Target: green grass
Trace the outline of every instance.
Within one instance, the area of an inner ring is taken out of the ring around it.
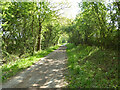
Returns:
[[[26,69],[27,68],[36,62],[40,60],[40,58],[41,58],[47,55],[51,52],[52,52],[57,49],[59,49],[57,48],[61,45],[55,45],[57,46],[53,46],[45,50],[44,50],[37,52],[32,56],[28,56],[27,58],[19,59],[15,61],[12,61],[6,64],[5,64],[1,67],[0,68],[1,70],[2,68],[2,82],[6,81],[7,79],[14,75],[15,75],[22,70]]]
[[[81,45],[76,46],[73,44],[69,44],[65,45],[67,46],[68,66],[68,75],[66,77],[69,83],[68,87],[72,88],[76,88],[80,87],[85,88],[114,88],[118,87],[118,61],[117,59],[118,55],[116,51],[108,50],[102,50],[97,47],[93,46]]]

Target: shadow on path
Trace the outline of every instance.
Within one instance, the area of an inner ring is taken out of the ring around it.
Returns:
[[[66,63],[67,59],[66,52],[66,46],[64,45],[59,48],[59,49],[54,51],[44,58],[43,58],[39,61],[30,67],[28,68],[24,71],[13,77],[8,81],[5,83],[4,83],[2,87],[5,88],[28,88],[32,87],[43,88],[59,88],[64,87],[68,84],[67,83],[64,78],[65,78],[64,74],[66,69]]]

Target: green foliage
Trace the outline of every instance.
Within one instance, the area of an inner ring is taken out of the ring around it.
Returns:
[[[20,56],[25,53],[33,53],[33,48],[37,32],[37,29],[38,28],[34,27],[34,32],[32,32],[32,30],[31,26],[35,26],[35,25],[36,21],[32,22],[33,16],[35,20],[37,18],[36,14],[33,14],[34,11],[35,13],[36,8],[34,8],[38,5],[35,3],[19,2],[6,2],[5,4],[4,2],[2,9],[2,19],[3,17],[2,23],[2,27],[3,35],[2,37],[4,42],[3,43],[3,47],[2,49],[7,52],[11,54],[15,54]],[[6,3],[8,4],[8,5],[7,7]]]
[[[14,61],[11,61],[6,64],[3,64],[1,68],[0,66],[0,69],[2,69],[2,81],[4,81],[11,77],[11,76],[15,75],[22,70],[23,70],[29,67],[36,62],[40,60],[40,58],[45,56],[49,54],[51,52],[57,49],[58,49],[59,46],[57,45],[55,46],[51,46],[53,47],[48,48],[45,50],[39,51],[33,54],[35,55],[31,56],[30,55],[26,58],[19,59]]]
[[[66,35],[65,33],[61,35],[58,42],[59,42],[59,44],[67,43],[68,39],[69,38],[67,34]]]
[[[53,21],[48,21],[44,23],[44,28],[43,29],[45,30],[42,32],[42,36],[44,36],[42,37],[42,49],[45,49],[51,46],[58,44],[58,40],[60,36],[60,26],[58,21],[54,21],[54,22]],[[52,23],[51,22],[52,22]],[[50,24],[51,23],[51,24]]]
[[[64,17],[58,16],[60,8],[51,3],[46,1],[36,3],[38,2],[0,2],[2,11],[0,14],[2,17],[2,28],[1,26],[2,34],[2,54],[3,60],[7,64],[3,64],[3,77],[2,76],[3,81],[8,78],[14,75],[19,71],[24,69],[30,66],[44,56],[56,49],[59,46],[51,47],[52,46],[68,42],[73,44],[67,44],[68,63],[69,73],[68,79],[69,83],[69,87],[97,87],[95,88],[104,87],[116,87],[118,82],[117,81],[117,62],[117,52],[110,50],[104,50],[103,48],[119,49],[118,48],[119,39],[118,41],[120,30],[119,32],[120,26],[119,28],[120,21],[118,16],[120,15],[120,2],[111,2],[105,5],[104,3],[100,2],[83,2],[79,4],[81,11],[76,17],[73,21]],[[39,52],[35,53],[36,49]]]
[[[97,47],[94,46],[82,45],[75,46],[74,44],[67,44],[67,48],[68,62],[68,75],[66,77],[69,83],[68,87],[73,88],[80,88],[78,87],[87,88],[116,88],[118,85],[118,69],[117,52],[109,50],[102,50]]]
[[[118,41],[119,31],[119,17],[116,15],[120,15],[119,8],[119,2],[112,2],[105,5],[103,2],[84,2],[80,3],[81,12],[77,15],[75,20],[68,26],[67,25],[65,31],[68,33],[69,37],[69,42],[76,44],[74,45],[83,44],[94,45],[98,46],[102,48],[107,48],[118,49],[118,45],[119,39]]]
[[[31,54],[33,55],[35,51],[43,50],[46,49],[51,46],[57,45],[60,35],[61,26],[57,15],[59,10],[56,9],[57,7],[52,6],[51,2],[43,1],[38,3],[36,2],[1,2],[2,6],[1,5],[2,13],[2,34],[3,32],[2,39],[2,49],[3,53],[2,54],[4,61],[8,61],[11,60],[10,56],[13,55],[20,58],[26,55],[27,54]]]

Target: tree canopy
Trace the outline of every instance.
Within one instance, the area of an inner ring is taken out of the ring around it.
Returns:
[[[2,13],[1,12],[2,20],[2,41],[3,39],[2,44],[3,57],[7,55],[8,54],[14,54],[19,56],[19,57],[26,53],[32,54],[33,55],[35,51],[39,51],[47,48],[51,46],[55,45],[59,43],[66,42],[74,43],[75,45],[82,44],[94,45],[98,46],[102,48],[107,48],[118,49],[118,42],[119,44],[118,37],[119,39],[120,20],[119,15],[120,17],[120,2],[111,2],[106,4],[103,2],[85,2],[79,3],[79,8],[81,8],[81,10],[74,20],[66,18],[67,17],[62,17],[60,12],[63,8],[70,7],[66,3],[62,3],[54,4],[50,2],[46,1],[41,1],[43,2],[1,2],[2,7],[1,5]]]
[[[120,25],[119,20],[120,20],[119,16],[120,14],[119,5],[120,7],[120,2],[114,2],[106,4],[102,2],[81,2],[83,3],[79,3],[79,7],[81,8],[81,12],[77,15],[76,19],[72,22],[71,21],[71,25],[67,26],[65,30],[65,31],[69,33],[69,42],[75,43],[77,45],[81,43],[84,44],[95,45],[106,48],[111,48],[118,49],[118,42]]]
[[[10,54],[15,54],[20,56],[24,54],[25,53],[29,53],[33,54],[35,52],[33,51],[38,51],[42,49],[45,49],[53,45],[56,45],[58,42],[61,32],[61,27],[62,25],[58,24],[61,22],[59,22],[61,18],[59,15],[60,13],[58,12],[62,9],[56,9],[58,8],[49,2],[43,1],[41,2],[1,2],[2,6],[2,30],[3,34],[2,39],[3,39],[2,48],[4,54],[4,56],[7,51]],[[62,5],[64,4],[59,4]]]

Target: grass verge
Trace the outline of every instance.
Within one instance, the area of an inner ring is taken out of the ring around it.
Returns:
[[[32,56],[28,56],[27,58],[19,59],[15,61],[12,61],[8,63],[3,65],[3,66],[0,67],[1,70],[2,68],[2,82],[4,82],[12,76],[17,74],[19,72],[27,68],[36,62],[40,60],[40,58],[41,58],[47,55],[57,49],[59,49],[57,48],[61,45],[55,45],[57,46],[53,46],[45,50],[40,50],[42,51],[37,52]]]
[[[102,50],[97,47],[93,46],[81,45],[76,46],[73,44],[69,44],[65,45],[67,46],[68,66],[68,76],[67,74],[66,78],[69,83],[68,87],[73,88],[106,88],[114,88],[118,87],[118,54],[117,54],[118,52],[110,50]]]

